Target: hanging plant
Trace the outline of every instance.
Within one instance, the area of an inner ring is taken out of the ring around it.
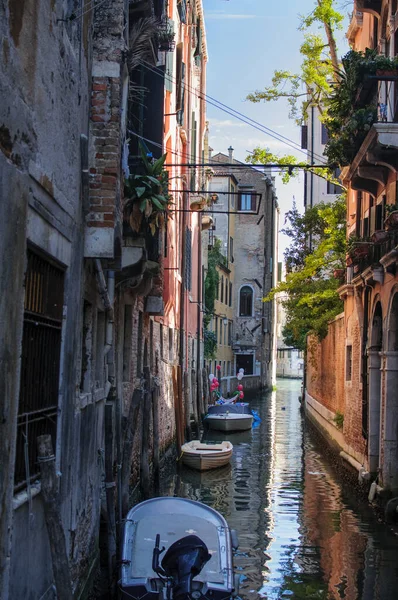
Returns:
[[[166,154],[156,160],[150,160],[147,155],[142,146],[140,146],[140,150],[144,174],[134,174],[125,180],[124,194],[125,196],[125,210],[132,230],[137,233],[141,231],[145,222],[151,231],[152,235],[163,226],[166,216],[171,216],[170,209],[172,203],[168,188],[168,173],[164,168],[164,163],[166,158]]]

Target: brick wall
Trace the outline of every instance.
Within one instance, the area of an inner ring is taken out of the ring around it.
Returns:
[[[343,433],[345,442],[355,451],[362,454],[365,450],[365,440],[362,434],[362,403],[361,362],[361,335],[357,319],[351,318],[347,326],[343,313],[329,324],[328,335],[320,343],[314,338],[309,338],[307,350],[307,372],[306,389],[311,396],[330,411],[344,415]],[[347,343],[352,344],[352,369],[351,380],[346,381],[346,329],[347,331]]]
[[[329,326],[327,337],[319,344],[314,337],[309,340],[307,354],[307,389],[309,394],[331,411],[336,412],[344,413],[344,399],[345,345],[344,318],[342,314],[334,320]]]

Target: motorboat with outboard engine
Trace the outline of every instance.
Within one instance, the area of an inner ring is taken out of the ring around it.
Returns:
[[[237,533],[230,529],[223,516],[215,510],[199,502],[183,498],[161,497],[151,499],[138,504],[129,511],[125,524],[122,553],[121,577],[119,583],[122,598],[131,598],[140,600],[147,596],[147,600],[199,600],[207,598],[214,600],[226,600],[238,594],[239,576],[233,574],[233,549],[237,548]]]
[[[207,415],[205,417],[204,422],[212,429],[229,432],[234,431],[239,431],[251,429],[254,417],[248,403],[236,403],[234,404],[225,404],[209,406]]]

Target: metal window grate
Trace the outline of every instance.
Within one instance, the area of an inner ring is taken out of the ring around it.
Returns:
[[[25,282],[25,305],[22,348],[19,404],[18,415],[17,440],[15,474],[15,484],[18,489],[27,483],[27,461],[31,478],[35,477],[39,471],[36,459],[36,437],[49,432],[55,442],[57,413],[62,319],[64,279],[64,271],[28,248],[28,261]]]

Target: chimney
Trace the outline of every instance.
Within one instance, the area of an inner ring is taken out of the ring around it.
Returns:
[[[232,146],[231,145],[228,149],[229,157],[229,162],[232,163],[233,161],[233,152],[234,150]]]

